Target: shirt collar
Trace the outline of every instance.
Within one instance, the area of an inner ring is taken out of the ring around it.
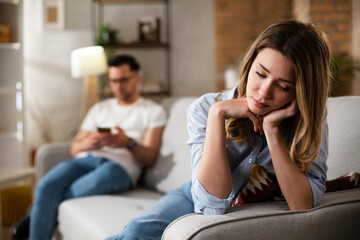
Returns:
[[[235,87],[229,90],[225,91],[222,94],[221,92],[220,100],[223,100],[234,99],[235,96],[238,95],[238,83]]]

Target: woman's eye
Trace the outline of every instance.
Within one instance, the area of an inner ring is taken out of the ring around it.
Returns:
[[[278,87],[282,90],[286,92],[287,92],[291,89],[289,87],[285,87],[279,84]]]
[[[257,71],[256,70],[256,74],[262,78],[266,78],[266,76]]]

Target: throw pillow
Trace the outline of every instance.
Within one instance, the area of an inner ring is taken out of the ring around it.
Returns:
[[[326,181],[326,188],[325,192],[329,192],[345,190],[349,189],[358,188],[360,187],[360,183],[359,179],[360,177],[360,173],[356,172],[353,172],[346,175],[340,177],[336,179],[330,181]]]
[[[281,201],[285,200],[281,192],[281,190],[276,179],[276,177],[266,171],[265,169],[258,165],[253,165],[250,176],[249,181],[245,187],[239,192],[233,200],[231,207],[235,207],[247,203],[253,203],[271,201]],[[353,172],[348,174],[326,182],[326,188],[325,192],[329,192],[345,190],[356,188],[360,188],[360,173],[356,172]]]
[[[252,168],[249,180],[246,186],[237,194],[232,203],[232,207],[234,207],[246,203],[252,203],[269,201],[273,201],[284,200],[279,186],[277,182],[276,177],[268,173],[265,169],[260,166],[255,164]]]

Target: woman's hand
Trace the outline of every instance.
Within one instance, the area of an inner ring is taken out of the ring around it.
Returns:
[[[234,118],[247,118],[251,120],[254,126],[254,131],[260,133],[261,135],[263,131],[262,128],[262,117],[257,116],[249,110],[248,103],[246,98],[238,98],[240,99],[235,99],[220,101],[212,106],[222,113],[225,119]]]
[[[272,130],[270,129],[278,128],[282,121],[285,119],[295,115],[298,110],[298,107],[296,99],[294,99],[282,108],[275,110],[263,116],[263,120],[262,127],[265,132]]]

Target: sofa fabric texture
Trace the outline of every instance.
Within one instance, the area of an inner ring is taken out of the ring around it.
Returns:
[[[360,234],[360,188],[348,190],[325,193],[318,206],[312,209],[304,211],[289,211],[286,202],[267,202],[243,204],[229,209],[226,214],[219,216],[206,216],[199,214],[191,214],[181,217],[170,224],[163,234],[163,239],[296,239],[352,239]],[[89,240],[103,239],[109,236],[119,233],[128,222],[154,203],[164,194],[173,190],[191,180],[191,160],[187,145],[186,113],[187,107],[197,98],[193,97],[182,97],[180,98],[166,98],[162,103],[169,115],[168,121],[163,134],[162,146],[159,155],[158,160],[154,166],[145,170],[141,183],[131,191],[124,194],[105,195],[81,198],[65,201],[59,206],[58,227],[58,238],[65,240],[85,239]],[[328,99],[329,148],[328,167],[328,180],[334,179],[354,171],[360,172],[360,109],[360,97],[337,97]],[[41,178],[49,169],[59,162],[68,159],[70,143],[53,143],[40,146],[36,156],[37,177]]]

